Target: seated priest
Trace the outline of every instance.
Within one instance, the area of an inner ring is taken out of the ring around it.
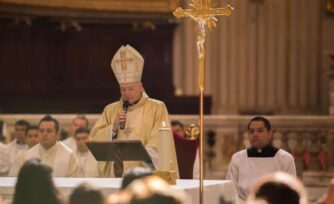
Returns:
[[[85,127],[83,127],[76,130],[74,135],[75,143],[76,141],[76,146],[75,150],[79,163],[80,173],[80,177],[88,177],[92,178],[94,177],[98,177],[98,164],[96,160],[88,148],[85,142],[89,142],[89,129]]]
[[[28,121],[24,120],[20,120],[16,122],[14,128],[14,137],[13,141],[8,144],[7,145],[9,157],[9,162],[10,168],[11,168],[15,167],[16,161],[17,156],[28,149],[28,147],[25,142],[25,134],[26,130],[29,126],[30,125]]]
[[[29,149],[41,142],[40,141],[39,127],[34,125],[30,125],[26,130],[25,135],[25,142]],[[10,169],[8,176],[12,176],[10,177],[17,176],[17,174],[16,170],[19,161],[25,151],[20,151],[16,157],[14,162]]]
[[[34,125],[32,125],[28,127],[26,131],[25,138],[25,143],[27,144],[28,148],[29,149],[38,144],[39,143],[40,143],[41,138],[39,132],[39,127]]]
[[[89,122],[85,115],[77,115],[72,121],[70,126],[69,133],[69,134],[68,138],[64,139],[62,142],[73,151],[75,152],[76,150],[77,145],[76,141],[74,137],[74,135],[77,129],[82,128],[88,128],[89,124]]]
[[[7,146],[1,143],[0,144],[0,177],[7,176],[9,168],[9,155]]]
[[[40,159],[42,164],[44,164],[52,168],[52,175],[55,177],[80,177],[79,165],[78,160],[74,152],[61,142],[58,142],[59,136],[59,132],[60,128],[59,125],[59,121],[48,115],[40,120],[39,125],[40,143],[34,146],[28,150],[24,152],[19,160],[16,170],[18,173],[20,169],[27,160],[35,158]]]
[[[156,168],[158,163],[158,131],[164,124],[170,128],[170,122],[167,109],[164,102],[150,98],[145,92],[141,80],[142,72],[144,63],[144,59],[137,50],[130,46],[121,46],[114,56],[111,62],[111,67],[119,83],[121,97],[119,101],[110,104],[105,107],[102,114],[92,129],[90,134],[91,140],[102,141],[110,141],[115,139],[128,140],[140,140],[146,148]],[[110,162],[99,162],[99,172],[102,177],[115,177],[113,166]],[[176,172],[178,179],[178,170],[174,143],[170,142],[171,146],[170,155],[169,169]],[[143,162],[135,162],[125,161],[123,172],[137,166],[143,166]],[[173,140],[172,135],[172,131],[169,131],[169,140]]]
[[[240,199],[245,200],[249,193],[250,187],[261,177],[266,174],[278,171],[282,171],[290,174],[296,177],[296,169],[293,156],[284,150],[275,148],[272,144],[272,137],[271,124],[267,118],[260,116],[252,118],[248,125],[248,136],[251,144],[251,148],[239,151],[233,155],[227,173],[227,178],[235,183]]]

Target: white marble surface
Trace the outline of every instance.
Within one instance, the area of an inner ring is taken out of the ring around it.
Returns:
[[[116,191],[120,187],[122,179],[118,178],[54,178],[54,181],[57,187],[59,188],[63,195],[68,196],[75,187],[81,183],[88,182],[100,187],[103,192],[106,196]],[[204,204],[219,204],[220,196],[224,196],[225,200],[230,201],[235,201],[232,203],[237,203],[237,193],[235,188],[232,182],[224,180],[204,180]],[[177,184],[172,187],[179,189],[185,190],[189,195],[191,199],[193,204],[199,204],[199,180],[177,180]],[[0,194],[6,199],[11,199],[14,193],[16,178],[14,177],[0,177]]]

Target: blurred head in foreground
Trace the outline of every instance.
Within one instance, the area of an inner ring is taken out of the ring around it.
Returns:
[[[88,183],[83,183],[74,189],[70,196],[69,200],[69,204],[104,204],[104,197],[101,191],[96,187]]]
[[[136,167],[132,169],[125,173],[124,177],[122,181],[121,189],[123,190],[129,186],[134,180],[142,178],[148,176],[152,175],[152,171],[150,169],[141,167]]]
[[[187,203],[187,198],[185,193],[180,190],[172,189],[170,185],[165,181],[159,177],[155,176],[148,176],[134,181],[124,190],[111,195],[108,199],[108,204],[168,204],[183,204]]]
[[[307,196],[306,191],[302,183],[295,177],[283,172],[278,172],[263,176],[255,185],[251,190],[251,192],[247,199],[247,204],[252,203],[260,203],[264,201],[269,204],[307,204]]]
[[[41,164],[40,160],[36,159],[31,159],[24,164],[20,170],[15,188],[15,193],[13,201],[13,204],[24,204],[28,203],[41,204],[58,204],[62,203],[60,198],[59,193],[54,184],[51,176],[52,172],[51,168],[43,164]]]

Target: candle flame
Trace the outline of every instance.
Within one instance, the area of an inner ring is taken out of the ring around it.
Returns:
[[[162,127],[165,128],[166,126],[166,124],[163,120],[162,125]]]

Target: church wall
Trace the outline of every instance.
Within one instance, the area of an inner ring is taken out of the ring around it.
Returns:
[[[166,20],[152,24],[138,20],[138,22],[118,21],[114,19],[107,23],[96,20],[81,20],[75,21],[82,29],[78,30],[68,24],[67,20],[48,17],[31,17],[31,24],[27,25],[23,21],[15,22],[15,15],[5,18],[0,18],[0,113],[100,113],[107,104],[120,99],[120,95],[118,83],[111,70],[110,63],[113,55],[121,45],[131,44],[142,54],[145,60],[145,66],[142,78],[146,92],[152,97],[168,101],[173,95],[173,90],[171,64],[171,43],[173,36],[174,25]],[[175,102],[171,101],[170,106],[175,108]]]
[[[213,113],[246,114],[328,114],[328,84],[324,70],[329,67],[324,58],[325,51],[334,44],[332,35],[334,27],[332,17],[325,12],[323,1],[305,0],[267,0],[263,1],[241,0],[220,1],[220,7],[228,3],[235,7],[231,17],[219,17],[218,27],[212,31],[208,31],[206,71],[206,93],[213,96]],[[196,61],[197,57],[195,42],[196,37],[194,32],[195,24],[190,20],[181,19],[175,35],[174,50],[178,52],[180,57],[174,57],[174,84],[179,93],[186,95],[198,94],[197,82],[198,74]]]

